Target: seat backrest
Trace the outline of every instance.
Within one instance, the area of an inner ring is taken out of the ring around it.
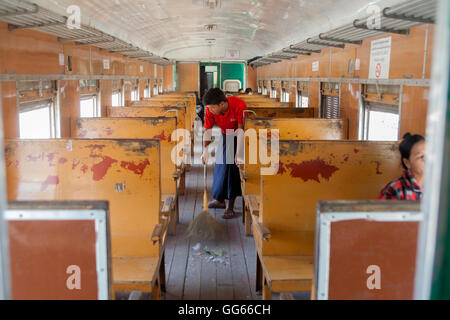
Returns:
[[[348,120],[340,119],[314,119],[292,118],[277,118],[269,119],[265,118],[263,119],[245,119],[245,130],[254,130],[259,134],[260,130],[268,129],[268,135],[275,129],[279,129],[279,140],[344,140],[348,138]],[[244,168],[247,179],[244,184],[244,194],[260,194],[260,176],[261,168],[259,156],[259,142],[254,146],[253,151],[250,145],[250,139],[246,139],[246,159]],[[254,152],[258,157],[257,163],[251,164],[249,160],[249,152]]]
[[[267,226],[272,233],[271,241],[263,243],[263,254],[286,255],[312,255],[314,251],[314,238],[316,218],[316,203],[321,200],[358,200],[377,199],[380,192],[386,184],[399,176],[402,171],[397,142],[337,141],[306,141],[280,140],[279,170],[276,175],[261,175],[261,200],[259,217],[262,223]]]
[[[176,171],[176,165],[172,160],[171,156],[173,148],[176,146],[176,140],[172,141],[171,137],[173,132],[177,129],[176,117],[159,117],[155,118],[80,118],[75,120],[75,125],[72,126],[72,138],[83,138],[100,139],[104,138],[123,139],[159,139],[161,142],[161,190],[163,194],[176,194],[176,184],[173,175]]]
[[[28,201],[33,200],[105,200],[109,201],[111,224],[111,243],[112,257],[124,257],[135,258],[160,256],[159,246],[152,243],[151,236],[154,227],[162,222],[160,215],[161,193],[160,178],[161,180],[160,140],[100,139],[88,139],[24,140],[14,139],[5,141],[5,154],[7,181],[8,200]]]
[[[10,202],[5,213],[8,227],[12,296],[13,300],[93,300],[100,299],[105,300],[111,298],[111,285],[109,217],[108,202],[100,201],[70,201],[64,202],[33,201],[29,202]]]
[[[413,299],[417,244],[419,224],[422,219],[419,201],[376,201],[319,201],[317,212],[315,254],[315,271],[314,282],[316,299],[361,300],[392,300],[396,299],[407,300]]]

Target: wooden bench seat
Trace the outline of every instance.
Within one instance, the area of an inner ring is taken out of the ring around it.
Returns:
[[[260,130],[267,130],[270,132],[274,129],[279,129],[279,139],[304,140],[343,140],[348,138],[348,119],[316,119],[286,118],[293,116],[289,112],[301,109],[286,108],[286,113],[272,119],[266,118],[245,119],[245,130],[254,130],[259,134]],[[250,195],[256,195],[258,200],[260,189],[260,178],[261,166],[259,161],[255,164],[251,164],[249,160],[249,152],[246,152],[245,159],[245,165],[240,165],[241,188],[244,195],[244,202],[247,202],[246,197]],[[247,236],[251,236],[251,219],[247,219],[250,213],[246,212],[243,216]],[[246,150],[251,150],[249,143],[249,139],[246,139]],[[259,144],[258,149],[252,152],[259,152]],[[302,112],[297,115],[302,117]],[[305,112],[304,116],[308,116]]]
[[[401,169],[397,144],[393,142],[341,141],[314,141],[280,140],[279,172],[274,175],[260,175],[260,206],[259,217],[253,216],[253,230],[256,250],[260,261],[257,267],[257,287],[263,286],[263,299],[270,299],[273,291],[289,291],[281,285],[274,284],[274,279],[280,282],[286,281],[286,287],[301,283],[306,291],[312,290],[313,273],[302,272],[306,269],[292,262],[275,260],[272,256],[292,257],[293,261],[299,256],[312,258],[314,254],[317,206],[319,200],[349,200],[376,199],[387,181],[392,181],[398,174]],[[309,282],[304,278],[309,274]]]
[[[125,292],[140,291],[148,293],[152,293],[152,299],[161,299],[161,287],[162,281],[161,277],[160,262],[159,257],[151,257],[147,258],[112,258],[112,269],[114,281],[114,292]]]
[[[310,291],[312,286],[312,282],[314,270],[314,256],[266,256],[262,259],[257,255],[257,268],[259,268],[256,274],[263,277],[261,282],[263,285],[263,299],[268,300],[272,299],[272,292],[287,292]],[[262,288],[256,288],[260,290]]]
[[[171,156],[172,149],[176,146],[176,142],[171,140],[171,135],[177,128],[177,117],[143,117],[145,118],[134,117],[128,118],[122,117],[120,118],[81,118],[74,121],[75,124],[72,129],[72,137],[95,138],[116,138],[139,139],[156,139],[160,140],[161,152],[161,188],[162,194],[170,195],[173,199],[174,204],[177,203],[178,191],[176,177],[178,174],[176,166],[172,161]],[[178,207],[174,205],[170,207],[173,212],[169,214],[173,219],[174,224],[177,224]],[[140,167],[146,164],[139,164],[131,163],[125,165],[133,169],[136,174],[140,174]],[[176,225],[170,227],[170,234],[176,234]]]
[[[161,213],[169,218],[169,235],[176,235],[176,225],[179,219],[179,213],[178,215],[177,205],[178,199],[176,194],[162,194],[161,197]]]
[[[55,140],[7,140],[5,146],[6,169],[8,185],[8,200],[42,200],[109,200],[110,215],[111,251],[112,259],[120,259],[121,264],[132,264],[128,266],[113,268],[113,295],[116,290],[132,292],[142,288],[142,283],[152,283],[145,291],[150,292],[156,288],[155,297],[159,297],[164,285],[164,244],[167,232],[167,219],[163,219],[161,211],[161,140],[91,139],[59,139]],[[140,277],[141,283],[133,280],[136,264],[146,267]],[[151,268],[148,261],[159,261],[156,268]],[[129,276],[124,275],[129,270]]]
[[[260,196],[258,195],[244,195],[244,200],[245,206],[244,211],[245,219],[244,224],[245,222],[245,229],[246,235],[251,235],[251,226],[252,216],[259,216],[260,202]]]

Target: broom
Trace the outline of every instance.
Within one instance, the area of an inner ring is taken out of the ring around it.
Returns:
[[[207,168],[204,164],[204,184],[203,207],[203,211],[195,217],[188,227],[186,231],[186,237],[188,238],[196,236],[198,240],[213,240],[223,239],[225,235],[225,231],[224,227],[220,224],[209,214],[208,209],[207,183],[206,178],[207,172]]]

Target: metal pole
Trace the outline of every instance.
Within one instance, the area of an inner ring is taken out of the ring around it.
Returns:
[[[2,84],[0,81],[0,300],[7,300],[11,298],[10,289],[9,253],[9,241],[7,226],[5,218],[5,211],[7,207],[6,192],[6,177],[4,155],[4,136],[3,123],[2,100]]]
[[[448,119],[449,54],[450,36],[449,24],[450,14],[450,2],[446,0],[439,0],[438,7],[438,23],[435,34],[435,42],[433,54],[432,81],[427,123],[427,141],[424,177],[425,191],[421,210],[424,214],[424,219],[420,225],[417,250],[414,298],[420,300],[430,299],[433,281],[436,276],[434,269],[442,264],[442,257],[436,249],[437,245],[438,228],[444,227],[442,219],[447,213],[441,212],[441,218],[438,210],[442,209],[441,192],[448,192],[442,188],[442,174],[446,171],[443,166],[444,162],[446,119]]]

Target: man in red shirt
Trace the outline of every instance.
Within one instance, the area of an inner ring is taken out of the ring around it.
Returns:
[[[238,140],[236,130],[244,128],[243,113],[247,108],[246,102],[236,97],[230,97],[226,98],[223,92],[217,88],[213,88],[208,91],[203,98],[203,103],[206,107],[204,128],[207,130],[204,137],[204,150],[202,156],[202,163],[206,165],[208,157],[207,147],[211,142],[211,130],[216,123],[221,129],[222,135],[216,153],[216,161],[213,180],[212,195],[215,200],[209,203],[209,208],[225,208],[225,199],[229,200],[223,218],[230,219],[235,216],[234,209],[235,198],[242,195],[240,181],[239,169],[236,164],[237,158],[242,158],[240,151],[242,148],[242,137]]]

